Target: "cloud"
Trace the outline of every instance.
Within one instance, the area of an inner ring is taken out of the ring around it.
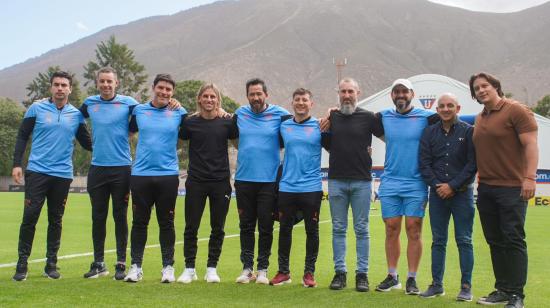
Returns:
[[[83,31],[87,31],[90,29],[82,22],[80,21],[76,23],[76,27],[80,30]]]

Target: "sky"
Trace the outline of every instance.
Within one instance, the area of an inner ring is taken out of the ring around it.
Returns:
[[[146,17],[160,15],[171,15],[190,8],[214,2],[216,0],[118,0],[104,1],[100,0],[92,1],[66,0],[20,0],[4,2],[0,11],[0,41],[2,45],[0,49],[0,70],[7,67],[20,63],[30,58],[39,56],[52,49],[62,47],[110,26],[120,25]],[[502,12],[509,12],[521,10],[550,0],[431,0],[430,1],[477,11]]]

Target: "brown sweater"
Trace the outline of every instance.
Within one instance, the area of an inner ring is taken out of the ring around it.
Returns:
[[[521,187],[526,170],[526,159],[524,154],[524,150],[519,138],[520,134],[537,131],[538,127],[533,113],[524,105],[518,102],[503,98],[496,106],[494,110],[489,111],[485,108],[476,118],[473,136],[473,140],[475,147],[479,178],[479,182],[490,185],[514,187]]]

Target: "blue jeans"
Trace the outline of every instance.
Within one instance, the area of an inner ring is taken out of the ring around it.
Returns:
[[[332,223],[332,229],[333,237],[332,241],[333,249],[333,259],[336,272],[347,272],[345,260],[346,254],[346,236],[348,221],[348,208],[350,204],[352,209],[354,230],[356,235],[357,273],[367,273],[368,269],[369,249],[370,251],[369,217],[371,194],[371,181],[365,180],[355,180],[329,179],[328,184],[328,190]]]
[[[432,272],[433,284],[442,285],[445,266],[446,247],[448,236],[448,227],[451,214],[453,217],[455,232],[455,239],[458,247],[461,273],[461,284],[467,284],[471,287],[472,272],[474,260],[472,241],[472,232],[475,210],[473,203],[473,188],[470,188],[463,192],[457,192],[452,198],[444,200],[439,197],[435,190],[431,189],[429,199],[429,213],[431,225],[432,237]]]

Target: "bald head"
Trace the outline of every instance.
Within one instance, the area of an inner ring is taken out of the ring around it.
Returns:
[[[458,100],[457,96],[451,93],[444,93],[438,98],[437,102],[439,105],[439,102],[443,100],[444,101],[453,101],[456,105],[460,105],[458,101]]]
[[[436,110],[438,114],[443,122],[451,123],[456,121],[458,112],[460,111],[460,105],[457,96],[451,93],[445,93],[438,97]]]

